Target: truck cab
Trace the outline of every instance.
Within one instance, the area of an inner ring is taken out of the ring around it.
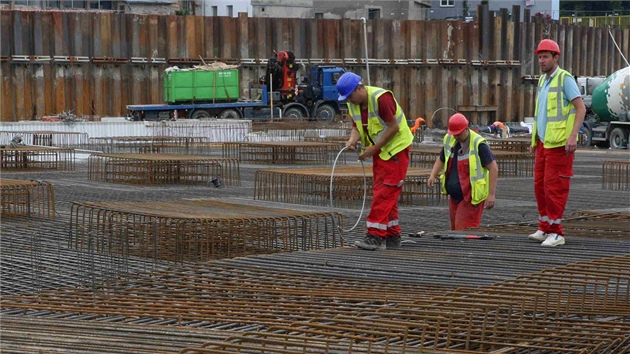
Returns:
[[[330,121],[334,119],[336,115],[341,113],[341,110],[346,109],[345,103],[341,103],[337,100],[339,96],[336,86],[337,81],[345,71],[343,68],[332,66],[313,66],[309,68],[308,75],[303,78],[301,84],[297,86],[297,95],[294,103],[290,103],[285,106],[285,112],[284,116],[287,118],[309,118],[313,120]]]

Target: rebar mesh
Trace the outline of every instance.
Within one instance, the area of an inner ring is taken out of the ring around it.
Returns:
[[[251,142],[272,141],[308,141],[327,142],[318,139],[331,138],[342,138],[347,140],[352,126],[352,122],[309,122],[305,121],[281,122],[252,122],[252,132],[246,137],[245,141]]]
[[[75,150],[70,148],[37,147],[35,146],[21,146],[15,147],[5,146],[0,149],[0,168],[4,171],[26,171],[49,170],[75,170]]]
[[[22,137],[22,143],[26,145],[37,145],[41,146],[75,148],[85,145],[88,141],[88,133],[70,132],[48,131],[40,130],[42,131],[0,131],[0,143],[4,144],[8,144],[14,136],[19,135]]]
[[[217,147],[216,143],[211,143],[207,137],[183,137],[161,136],[146,136],[142,137],[138,136],[116,137],[106,137],[90,138],[88,146],[90,150],[100,151],[104,153],[160,153],[177,154],[200,155],[210,155],[212,147]]]
[[[335,222],[342,224],[342,215],[335,213],[313,213],[257,207],[216,201],[189,200],[185,201],[139,203],[73,203],[69,246],[91,254],[110,254],[124,258],[130,255],[176,262],[193,261],[203,261],[257,254],[342,247],[343,241],[340,229],[335,227]]]
[[[210,183],[219,178],[225,186],[235,186],[240,185],[240,170],[239,163],[236,159],[203,157],[177,154],[93,154],[88,159],[88,179],[98,181],[129,184],[147,185],[156,184],[197,184]]]
[[[325,206],[330,206],[330,184],[332,168],[325,168],[291,169],[272,169],[256,171],[255,180],[254,199],[299,204]],[[367,183],[367,201],[372,200],[373,174],[369,166],[364,169],[360,166],[341,166],[334,169],[333,184],[333,203],[335,207],[346,208],[361,208],[364,197],[364,175]],[[409,168],[403,185],[399,203],[403,205],[436,205],[447,200],[441,193],[441,188],[438,183],[430,190],[426,183],[431,171],[427,169]]]
[[[52,184],[44,181],[36,181],[16,180],[0,178],[1,217],[27,216],[31,216],[54,219],[56,215],[54,200],[54,190]]]
[[[626,191],[630,190],[630,161],[626,160],[605,160],[602,165],[602,189]]]
[[[327,143],[307,142],[251,142],[247,143],[223,143],[223,158],[235,158],[242,162],[248,163],[265,164],[300,165],[306,165],[310,164],[321,165],[332,164],[336,157],[340,149],[338,144]],[[347,162],[343,153],[336,163],[343,163]]]
[[[510,177],[532,177],[534,168],[534,156],[527,152],[514,152],[506,150],[492,150],[496,160],[499,172],[499,177],[505,178]],[[442,147],[415,147],[411,149],[410,160],[410,166],[422,168],[432,168],[437,158],[439,158]]]
[[[190,137],[201,137],[206,138],[208,142],[215,142],[213,143],[226,142],[243,141],[250,132],[252,127],[252,122],[249,120],[238,120],[221,119],[217,120],[181,120],[171,121],[145,122],[145,125],[152,130],[152,136]]]

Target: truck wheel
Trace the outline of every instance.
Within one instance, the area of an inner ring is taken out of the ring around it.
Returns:
[[[609,141],[610,143],[610,148],[615,149],[623,149],[627,147],[628,145],[628,132],[622,128],[617,127],[613,129],[610,135]]]
[[[197,110],[195,110],[191,117],[191,119],[206,119],[210,118],[210,114],[208,111],[201,109]]]
[[[303,112],[299,109],[294,107],[287,109],[284,113],[283,118],[292,120],[301,119],[305,118]]]
[[[239,119],[242,117],[241,116],[238,110],[234,109],[227,109],[223,111],[222,111],[218,117],[220,119]]]
[[[324,121],[332,121],[336,116],[336,112],[333,106],[327,104],[323,104],[318,108],[316,112],[316,116],[317,120]]]
[[[579,144],[582,146],[587,147],[591,146],[592,142],[592,132],[590,128],[584,127],[583,132],[583,133],[579,135]]]

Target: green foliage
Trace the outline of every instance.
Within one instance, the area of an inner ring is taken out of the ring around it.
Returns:
[[[577,16],[600,16],[611,15],[616,12],[620,15],[626,15],[630,14],[630,1],[621,1],[617,0],[613,1],[568,1],[562,0],[560,3],[560,16],[571,16],[574,14]]]
[[[176,10],[175,13],[176,15],[185,16],[190,15],[190,12],[187,10]]]

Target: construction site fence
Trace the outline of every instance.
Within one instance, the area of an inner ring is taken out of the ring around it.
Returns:
[[[238,65],[241,97],[245,97],[250,83],[259,81],[274,50],[292,50],[300,65],[338,65],[367,79],[366,62],[370,68],[371,85],[391,89],[408,118],[426,117],[428,127],[445,127],[452,112],[440,108],[468,107],[467,117],[473,124],[484,125],[498,120],[506,122],[517,121],[533,116],[537,78],[541,73],[533,50],[541,39],[552,38],[560,44],[559,66],[577,76],[606,76],[626,66],[621,53],[630,53],[630,29],[618,27],[585,27],[532,16],[530,10],[517,5],[494,12],[485,5],[480,7],[475,21],[445,20],[435,21],[367,19],[367,55],[364,50],[363,22],[357,19],[250,18],[245,14],[234,17],[170,16],[78,11],[0,11],[0,31],[5,39],[0,46],[0,65],[4,78],[2,85],[4,94],[0,98],[0,120],[10,122],[72,111],[80,118],[117,117],[128,116],[127,104],[163,104],[164,70],[171,66],[186,67],[217,61]],[[586,53],[598,53],[598,60],[591,60]]]
[[[604,28],[609,27],[621,27],[626,28],[630,27],[630,15],[615,16],[611,15],[612,16],[568,16],[560,17],[559,21],[562,24],[583,26],[590,27],[600,27]]]

